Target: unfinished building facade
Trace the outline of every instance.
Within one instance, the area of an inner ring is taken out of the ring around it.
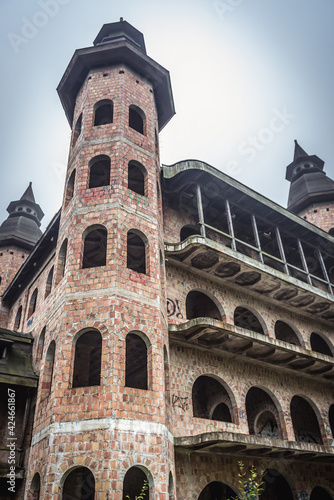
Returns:
[[[248,468],[255,466],[263,480],[262,500],[334,500],[334,420],[334,183],[323,171],[324,163],[316,156],[309,156],[296,142],[293,162],[286,169],[291,185],[287,210],[205,163],[192,160],[160,166],[158,133],[175,114],[169,72],[147,56],[143,35],[124,20],[103,26],[92,47],[76,51],[57,89],[72,131],[62,207],[42,235],[39,228],[43,212],[35,202],[31,184],[20,200],[8,205],[9,217],[0,228],[0,265],[1,318],[0,339],[1,440],[1,499],[51,500],[134,500],[145,487],[145,500],[226,500],[239,494],[239,460]],[[10,459],[13,455],[11,436],[15,439],[15,491],[10,490]],[[16,408],[15,437],[9,424],[8,403]]]

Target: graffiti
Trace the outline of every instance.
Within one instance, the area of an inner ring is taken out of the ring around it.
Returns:
[[[244,409],[243,410],[239,410],[239,416],[242,420],[246,415],[246,413]]]
[[[208,428],[211,426],[214,427],[215,431],[218,432],[219,432],[217,426],[212,423],[208,424],[207,423],[206,429],[208,432]]]
[[[265,437],[276,439],[279,439],[279,435],[277,426],[272,424],[272,422],[268,421],[263,427],[261,431],[259,433],[260,436]]]
[[[167,316],[170,317],[175,316],[180,319],[183,319],[183,314],[182,314],[180,305],[179,300],[175,299],[175,301],[169,298],[167,298]]]
[[[308,500],[308,495],[306,491],[304,490],[301,491],[299,496],[300,500]]]
[[[172,396],[172,405],[174,409],[176,406],[181,408],[184,412],[185,411],[188,409],[188,397],[180,397],[174,394]]]
[[[305,435],[307,434],[299,433],[297,430],[295,433],[295,437],[297,442],[301,442],[317,444],[317,441],[310,435]]]

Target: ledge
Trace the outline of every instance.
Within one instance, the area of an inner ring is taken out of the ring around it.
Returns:
[[[334,358],[315,352],[307,350],[301,347],[248,330],[211,318],[195,318],[183,324],[169,324],[169,335],[171,340],[220,352],[227,352],[233,355],[241,355],[252,359],[288,369],[330,381],[334,380]]]

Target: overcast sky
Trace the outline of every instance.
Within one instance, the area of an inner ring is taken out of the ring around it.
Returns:
[[[160,135],[162,163],[167,164],[190,158],[203,160],[286,207],[289,184],[285,179],[285,168],[292,161],[295,137],[309,154],[316,154],[325,161],[325,170],[330,177],[334,177],[334,93],[333,89],[334,61],[334,0],[87,0],[0,0],[1,51],[1,113],[0,222],[7,216],[6,208],[11,200],[19,199],[31,180],[36,199],[45,213],[43,230],[61,205],[70,134],[70,128],[57,95],[56,88],[76,48],[89,47],[103,24],[118,21],[121,16],[144,34],[148,55],[170,71],[176,112]]]

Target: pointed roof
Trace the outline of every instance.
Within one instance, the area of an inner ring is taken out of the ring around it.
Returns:
[[[292,182],[296,177],[298,177],[304,173],[316,170],[322,171],[324,166],[324,161],[315,155],[308,155],[305,151],[299,144],[296,139],[295,141],[294,158],[292,163],[289,164],[286,169],[286,179]],[[299,168],[303,162],[306,162],[307,168],[305,169]]]
[[[10,245],[14,244],[20,247],[31,250],[39,239],[43,232],[39,228],[44,214],[39,205],[36,203],[32,187],[32,183],[30,182],[27,188],[19,200],[13,201],[8,205],[7,210],[9,214],[8,218],[4,221],[0,227],[0,246]]]
[[[298,143],[296,139],[294,141],[295,145],[294,156],[294,161],[295,161],[300,158],[309,156],[305,151]]]

